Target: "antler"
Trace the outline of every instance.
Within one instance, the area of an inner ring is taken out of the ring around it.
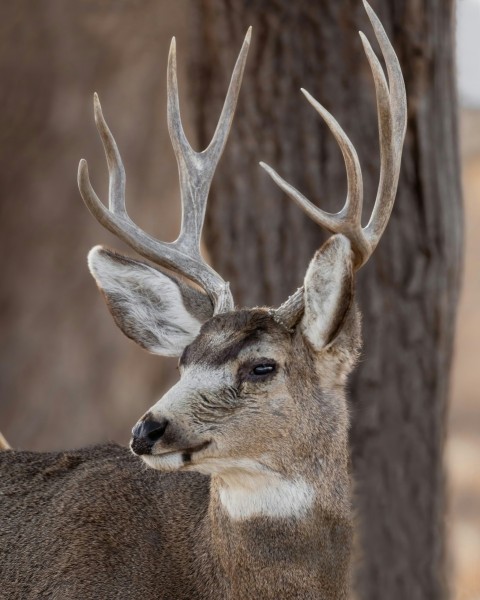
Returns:
[[[301,90],[307,99],[325,121],[340,146],[346,166],[348,189],[345,205],[339,213],[332,214],[318,208],[270,167],[264,163],[260,164],[284,192],[301,207],[310,218],[333,233],[342,233],[350,239],[354,256],[354,265],[357,270],[366,262],[376,247],[388,222],[394,203],[398,182],[403,142],[405,136],[407,111],[405,86],[398,59],[380,21],[368,3],[364,0],[364,5],[372,25],[386,64],[388,76],[388,85],[381,66],[366,37],[360,32],[362,43],[372,71],[376,92],[379,128],[381,163],[379,187],[371,217],[365,228],[361,227],[361,221],[363,198],[363,186],[361,169],[357,154],[350,140],[333,116],[305,90]],[[276,311],[276,318],[289,328],[294,324],[303,310],[303,289],[301,288]]]
[[[185,276],[201,286],[213,301],[215,314],[232,310],[234,305],[229,286],[201,257],[200,242],[208,195],[212,179],[226,142],[233,118],[249,47],[251,32],[249,28],[235,65],[223,108],[213,137],[208,147],[203,152],[194,152],[187,139],[182,126],[179,104],[176,65],[176,49],[175,38],[172,39],[168,61],[167,86],[168,90],[167,107],[168,128],[175,154],[179,171],[182,211],[181,231],[176,241],[172,243],[159,241],[149,235],[130,220],[125,208],[125,173],[121,157],[114,138],[105,121],[97,94],[94,95],[94,109],[96,125],[104,147],[109,171],[109,208],[100,201],[90,182],[87,164],[83,158],[79,163],[78,184],[83,200],[96,219],[108,230],[124,241],[139,254],[150,261]]]

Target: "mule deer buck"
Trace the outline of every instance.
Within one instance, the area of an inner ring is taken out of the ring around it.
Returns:
[[[209,186],[229,132],[248,51],[250,31],[242,46],[214,137],[205,152],[193,152],[185,136],[180,118],[176,73],[175,40],[171,46],[168,65],[168,127],[178,163],[183,211],[180,236],[173,244],[154,240],[130,220],[125,209],[125,175],[119,152],[95,96],[95,117],[107,158],[110,181],[108,208],[98,199],[90,183],[85,160],[79,165],[79,187],[85,202],[98,221],[158,268],[98,246],[89,253],[89,266],[115,320],[124,333],[152,353],[179,357],[180,380],[134,425],[130,451],[113,444],[60,453],[2,452],[1,594],[3,598],[112,599],[347,599],[352,531],[347,439],[349,430],[344,384],[355,362],[360,342],[359,316],[354,300],[354,272],[368,260],[387,225],[396,193],[406,121],[405,89],[398,60],[378,18],[364,3],[386,63],[389,83],[367,39],[361,36],[375,82],[379,119],[381,170],[378,193],[370,222],[362,229],[362,174],[355,149],[335,119],[304,90],[304,95],[329,126],[344,155],[349,189],[344,208],[335,215],[320,210],[264,163],[267,173],[314,221],[334,234],[314,255],[302,286],[279,308],[236,309],[228,284],[202,259],[199,245]]]

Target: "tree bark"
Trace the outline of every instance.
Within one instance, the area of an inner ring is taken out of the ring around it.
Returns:
[[[450,365],[461,265],[462,214],[457,145],[456,96],[454,81],[453,0],[393,0],[372,2],[399,56],[407,86],[409,115],[398,195],[391,221],[374,256],[358,275],[358,297],[363,316],[364,350],[350,387],[352,418],[351,442],[361,549],[354,587],[357,596],[365,600],[437,600],[449,597],[445,574],[445,489],[443,455]],[[375,37],[359,0],[332,0],[312,3],[308,0],[265,0],[261,1],[203,0],[194,4],[196,41],[191,58],[195,124],[202,147],[211,139],[234,62],[248,25],[253,25],[253,42],[233,130],[212,189],[207,220],[207,244],[215,268],[231,281],[234,296],[240,305],[279,304],[301,284],[308,262],[325,237],[274,185],[256,163],[263,159],[324,210],[339,211],[347,188],[341,154],[319,118],[298,91],[303,86],[333,113],[353,141],[362,162],[365,190],[364,220],[369,219],[378,183],[379,150],[373,84],[357,31],[361,28],[373,43]]]

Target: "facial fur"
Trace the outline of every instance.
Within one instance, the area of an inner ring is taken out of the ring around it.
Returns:
[[[143,418],[167,419],[169,423],[164,435],[143,458],[148,465],[161,470],[195,470],[207,474],[216,474],[226,478],[241,474],[244,484],[249,476],[269,476],[273,474],[291,478],[299,464],[310,458],[313,442],[319,462],[328,449],[321,439],[329,439],[333,430],[347,431],[346,405],[338,402],[338,371],[350,370],[351,364],[345,365],[345,350],[333,346],[321,353],[314,350],[298,329],[291,333],[277,323],[266,309],[252,309],[218,315],[206,322],[193,342],[185,348],[179,362],[180,380]],[[305,407],[298,411],[300,401]],[[311,422],[317,423],[317,427],[311,428]],[[351,342],[352,336],[344,338]]]

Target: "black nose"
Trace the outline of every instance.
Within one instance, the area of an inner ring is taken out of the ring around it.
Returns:
[[[147,417],[135,425],[132,431],[133,438],[131,442],[131,448],[136,455],[150,454],[153,446],[164,434],[169,423],[167,419],[155,420],[150,417]]]

